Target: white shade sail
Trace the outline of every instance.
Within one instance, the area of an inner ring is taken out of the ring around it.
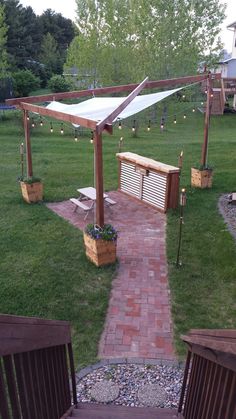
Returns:
[[[94,98],[87,100],[77,104],[69,105],[64,104],[56,101],[51,102],[47,107],[49,109],[58,111],[67,114],[82,117],[98,122],[104,120],[108,116],[124,101],[125,97],[100,97],[98,98],[94,97]],[[137,96],[119,115],[116,119],[124,119],[135,114],[140,112],[158,102],[186,87],[186,86],[183,87],[161,92],[150,94]]]

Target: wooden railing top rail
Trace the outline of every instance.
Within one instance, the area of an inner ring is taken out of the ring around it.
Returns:
[[[236,355],[236,329],[226,330],[203,330],[199,329],[197,330],[191,330],[188,335],[182,335],[181,338],[187,343],[191,345],[197,345],[209,349],[213,351],[217,351],[222,352],[233,355]]]
[[[46,320],[38,318],[29,318],[6,315],[0,315],[0,356],[9,355],[19,353],[66,344],[71,342],[70,326],[69,322],[63,321]]]

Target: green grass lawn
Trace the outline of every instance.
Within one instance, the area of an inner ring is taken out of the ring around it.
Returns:
[[[190,167],[200,160],[203,137],[203,115],[198,112],[192,113],[190,105],[173,103],[168,107],[169,115],[164,132],[160,132],[159,123],[147,133],[146,127],[149,116],[140,121],[138,137],[134,138],[130,129],[132,120],[120,131],[115,127],[113,136],[104,134],[104,176],[105,190],[116,190],[118,182],[118,165],[115,156],[120,136],[124,137],[123,151],[131,151],[170,164],[177,165],[179,151],[184,150],[184,163],[180,185],[187,187],[187,204],[185,211],[181,257],[183,264],[179,270],[175,268],[180,213],[176,210],[168,212],[167,244],[176,346],[180,356],[185,352],[178,336],[190,328],[205,328],[236,327],[236,289],[235,285],[236,271],[236,245],[217,210],[217,204],[220,194],[236,191],[235,161],[236,149],[236,115],[230,115],[212,117],[211,123],[209,149],[209,162],[214,165],[215,172],[212,190],[190,189]],[[1,173],[0,183],[1,191],[0,249],[1,253],[0,268],[0,312],[21,315],[70,320],[72,327],[76,360],[81,367],[96,360],[97,344],[103,327],[112,279],[115,273],[116,266],[96,269],[85,257],[81,232],[53,213],[42,204],[28,205],[22,201],[17,178],[20,174],[19,146],[23,139],[22,121],[19,112],[10,112],[0,116]],[[31,131],[34,175],[43,178],[45,201],[49,202],[67,199],[75,194],[76,188],[93,184],[93,147],[90,143],[90,132],[85,132],[80,141],[74,142],[74,128],[64,124],[65,134],[60,135],[60,123],[54,122],[54,133],[50,133],[49,121],[41,128],[38,123]],[[177,114],[177,125],[173,124],[173,114]],[[187,120],[183,119],[183,112],[187,112]]]

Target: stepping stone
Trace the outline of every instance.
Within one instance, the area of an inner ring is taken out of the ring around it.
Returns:
[[[111,382],[111,381],[104,380],[95,384],[92,388],[90,392],[92,398],[96,400],[98,402],[105,402],[105,403],[113,401],[119,396],[119,386],[116,384]]]
[[[166,397],[166,393],[165,391],[160,385],[156,384],[147,384],[145,385],[139,389],[138,394],[138,398],[141,403],[145,406],[150,407],[157,407],[165,403]]]

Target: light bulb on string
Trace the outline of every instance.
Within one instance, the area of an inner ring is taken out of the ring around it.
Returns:
[[[184,100],[186,96],[185,95],[184,93],[182,96],[182,97]]]
[[[74,139],[76,143],[78,140],[78,132],[76,129],[74,133]]]
[[[93,144],[94,140],[94,134],[92,130],[91,133],[90,143]]]
[[[213,98],[214,96],[213,92],[211,92],[210,97]]]
[[[185,120],[187,118],[186,114],[184,114],[183,117]]]
[[[31,124],[32,128],[35,128],[35,123],[33,117],[32,119],[32,123]]]
[[[174,115],[174,118],[173,123],[176,124],[177,122],[176,115]]]
[[[51,121],[50,126],[50,132],[53,133],[53,125]]]
[[[204,102],[201,102],[202,107],[204,104]]]
[[[192,110],[193,114],[195,112],[195,108],[193,108]]]
[[[31,120],[30,119],[29,115],[27,113],[27,121]]]
[[[122,125],[121,121],[119,121],[119,124],[118,127],[120,131],[122,129]]]
[[[162,132],[164,129],[164,119],[162,118],[160,128]]]
[[[151,129],[151,120],[149,120],[147,128],[147,131],[150,131]]]
[[[41,118],[40,123],[41,128],[43,125],[43,120]]]
[[[64,134],[64,130],[63,123],[61,123],[61,127],[60,132],[62,136]]]
[[[136,128],[136,121],[135,120],[133,121],[132,132],[135,132]]]

